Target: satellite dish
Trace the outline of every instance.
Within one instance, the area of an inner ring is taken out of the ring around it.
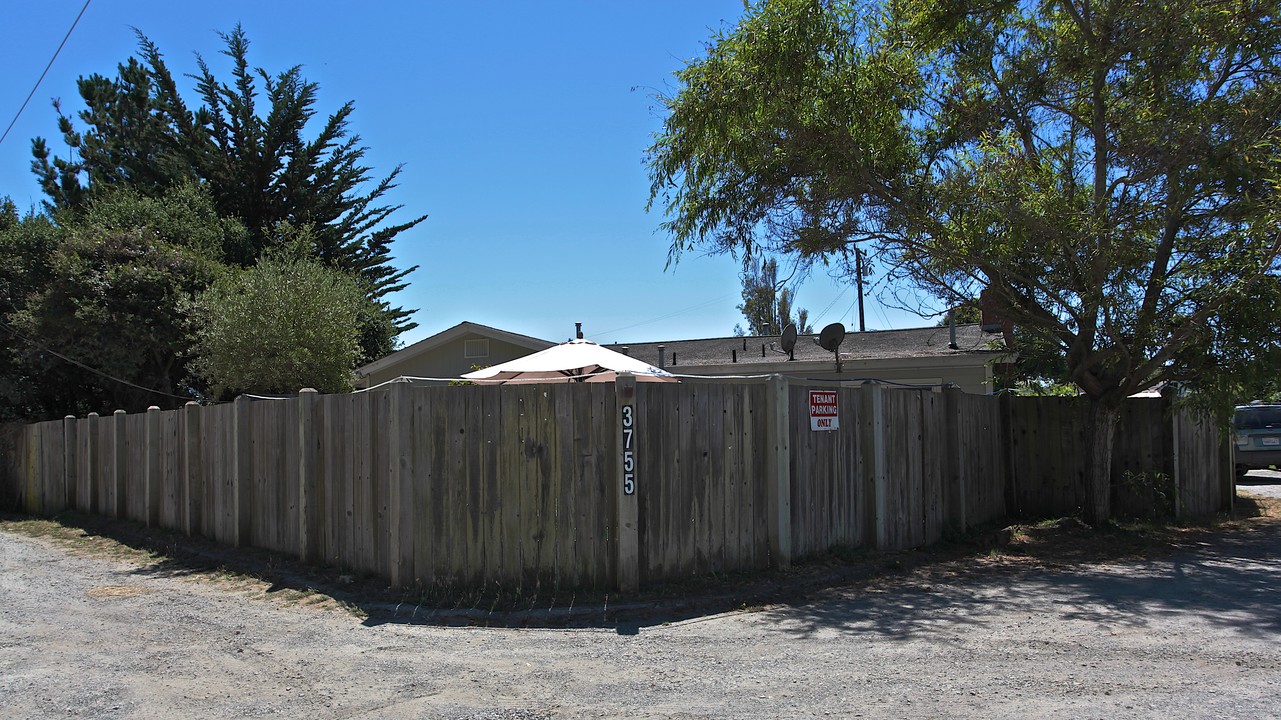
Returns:
[[[794,360],[794,350],[797,339],[797,329],[795,324],[789,324],[783,329],[781,340],[781,346],[784,352],[789,353],[789,361]]]
[[[846,331],[844,327],[841,323],[833,323],[824,327],[820,333],[818,343],[822,348],[831,352],[836,352],[843,341],[845,337]]]
[[[842,372],[839,348],[845,337],[846,332],[844,326],[840,323],[833,323],[824,327],[820,333],[818,340],[819,345],[824,349],[833,352],[835,356],[836,366],[836,373]]]

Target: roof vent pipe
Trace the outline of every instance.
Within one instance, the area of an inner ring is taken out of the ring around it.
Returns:
[[[584,337],[582,330],[582,322],[575,322],[576,332],[576,338],[582,340]]]
[[[665,346],[659,345],[657,347],[659,358],[659,368],[661,369],[665,368]]]
[[[949,349],[955,350],[959,349],[956,336],[956,324],[955,311],[953,309],[948,311],[949,335]]]
[[[737,363],[737,349],[732,349],[732,361],[733,363]]]
[[[630,350],[629,346],[625,346],[621,347],[621,353],[625,355],[629,355],[630,354]]]

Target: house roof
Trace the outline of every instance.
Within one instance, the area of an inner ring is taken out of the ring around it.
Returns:
[[[444,345],[457,339],[470,335],[477,335],[505,342],[535,351],[542,350],[556,344],[545,340],[502,330],[481,324],[465,321],[450,328],[405,347],[384,357],[360,367],[356,371],[359,376],[365,376]]]
[[[979,324],[957,324],[956,329],[957,349],[949,348],[950,332],[947,326],[848,333],[840,347],[842,360],[868,360],[942,358],[981,354],[985,356],[1007,353],[1001,335],[983,332]],[[618,344],[607,346],[619,350],[626,346],[628,355],[657,365],[660,345],[664,348],[665,364],[671,370],[673,353],[676,367],[693,367],[731,364],[736,351],[738,364],[770,364],[787,360],[779,336],[744,336],[657,342]],[[815,343],[818,334],[799,336],[794,351],[795,361],[830,362],[833,354]]]

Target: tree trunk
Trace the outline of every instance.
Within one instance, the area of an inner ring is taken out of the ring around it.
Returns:
[[[1089,461],[1087,472],[1088,495],[1084,506],[1085,520],[1092,525],[1104,524],[1111,519],[1111,470],[1115,433],[1119,417],[1119,409],[1103,402],[1093,401],[1090,406],[1087,445],[1086,450]]]

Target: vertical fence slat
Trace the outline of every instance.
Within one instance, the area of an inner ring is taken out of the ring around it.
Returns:
[[[162,492],[161,487],[161,470],[162,450],[160,438],[160,408],[154,405],[147,408],[145,416],[145,440],[143,448],[145,469],[144,486],[145,524],[149,527],[158,527],[160,522]]]
[[[201,408],[197,402],[187,402],[183,409],[183,476],[185,484],[183,496],[185,501],[181,514],[183,532],[190,537],[199,534],[203,509],[203,465],[201,461]]]
[[[77,470],[77,449],[76,418],[72,415],[66,415],[62,421],[63,429],[63,478],[62,485],[63,491],[61,501],[61,507],[75,509],[77,506],[79,476]]]
[[[229,544],[249,544],[387,576],[393,583],[490,584],[583,587],[633,586],[695,574],[757,569],[842,544],[897,548],[933,542],[949,527],[964,529],[1010,512],[1041,517],[1076,512],[1084,498],[1085,403],[1074,399],[988,397],[879,387],[839,388],[840,429],[813,433],[805,421],[807,390],[775,379],[767,383],[649,385],[634,390],[636,483],[631,528],[620,498],[623,479],[618,385],[599,384],[453,388],[394,388],[351,396],[301,395],[297,402],[239,400],[229,405],[50,421],[14,428],[5,445],[5,492],[32,512],[56,512],[64,506],[199,533]],[[1165,401],[1132,401],[1124,407],[1114,463],[1118,479],[1147,477],[1146,484],[1119,483],[1116,507],[1151,511],[1162,474],[1169,476],[1179,512],[1188,516],[1210,513],[1225,505],[1224,452],[1214,419],[1170,409]]]

